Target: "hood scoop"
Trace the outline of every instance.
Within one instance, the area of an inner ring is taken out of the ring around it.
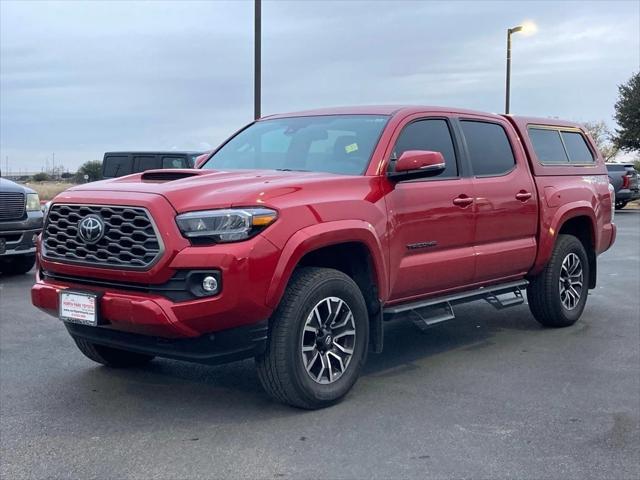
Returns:
[[[157,183],[173,181],[200,175],[201,171],[190,169],[178,169],[174,170],[168,169],[163,170],[151,170],[143,173],[140,178],[144,182]]]

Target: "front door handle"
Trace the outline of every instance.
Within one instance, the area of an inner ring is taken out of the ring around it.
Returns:
[[[532,197],[532,193],[522,190],[516,194],[515,197],[518,200],[524,202],[528,200]]]
[[[453,199],[453,204],[460,207],[464,208],[472,204],[474,200],[472,197],[469,197],[463,194]]]

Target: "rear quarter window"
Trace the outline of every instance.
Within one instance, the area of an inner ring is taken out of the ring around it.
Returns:
[[[567,152],[570,162],[581,164],[594,162],[594,158],[592,153],[587,144],[585,137],[580,132],[566,131],[562,131],[561,133]]]
[[[528,133],[535,153],[540,163],[545,164],[552,164],[565,165],[569,163],[576,164],[586,164],[595,162],[595,158],[586,138],[580,131],[564,129],[562,127],[544,126],[529,126]]]
[[[556,129],[538,128],[529,128],[528,130],[530,139],[533,145],[534,150],[537,157],[540,162],[546,164],[565,164],[569,161],[560,136],[560,132]]]

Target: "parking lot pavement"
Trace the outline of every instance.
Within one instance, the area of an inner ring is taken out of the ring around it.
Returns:
[[[365,374],[344,402],[324,411],[304,412],[271,402],[261,390],[251,360],[217,368],[156,359],[150,366],[133,370],[110,370],[91,363],[78,352],[60,322],[31,307],[28,293],[34,275],[0,278],[0,477],[8,479],[49,477],[54,478],[387,478],[463,477],[476,478],[640,478],[640,211],[622,211],[615,216],[619,229],[617,244],[600,258],[598,288],[592,291],[582,320],[572,328],[555,330],[540,328],[524,305],[498,312],[483,302],[458,308],[458,319],[421,334],[410,323],[388,323],[385,352],[370,356]]]

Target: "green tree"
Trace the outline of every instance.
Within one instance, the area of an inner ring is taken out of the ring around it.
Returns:
[[[605,161],[609,161],[615,157],[619,151],[619,149],[613,141],[613,135],[609,128],[604,121],[598,121],[596,122],[586,122],[582,124],[584,128],[590,135],[593,139],[598,149],[602,155]]]
[[[102,179],[102,162],[98,160],[92,160],[84,163],[78,170],[76,174],[76,182],[80,183],[96,181]],[[89,177],[85,180],[85,175]]]
[[[33,174],[32,180],[36,182],[41,182],[48,181],[50,178],[48,174],[43,172],[41,172],[34,175]]]
[[[616,130],[615,141],[616,146],[622,150],[627,151],[640,151],[640,71],[631,77],[627,83],[619,86],[619,98],[615,105],[615,119],[620,127]]]

